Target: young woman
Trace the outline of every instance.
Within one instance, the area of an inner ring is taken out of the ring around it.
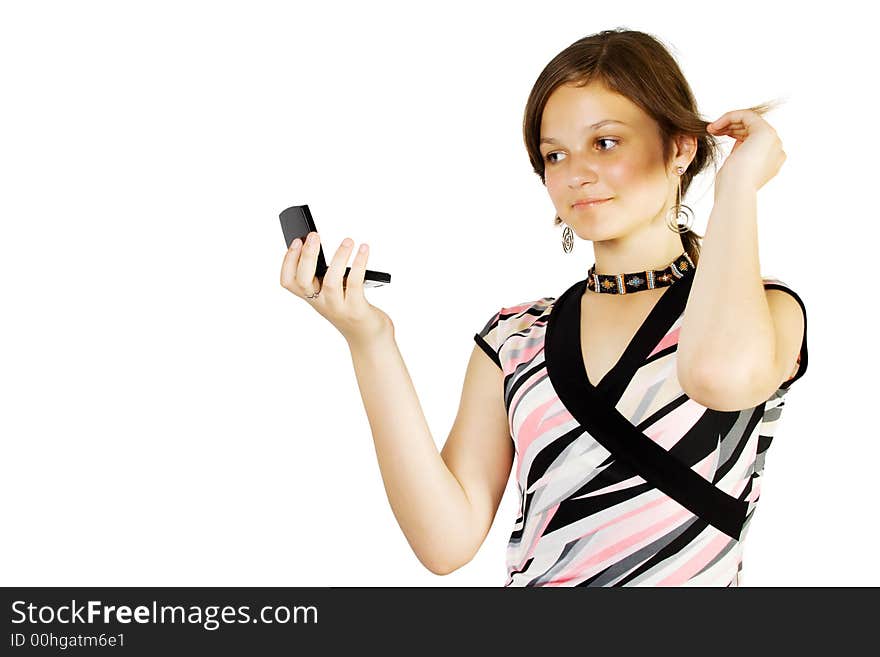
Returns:
[[[582,279],[557,296],[522,302],[496,310],[475,337],[457,416],[443,450],[438,452],[396,343],[391,318],[365,300],[362,282],[367,260],[366,244],[356,254],[345,287],[341,278],[354,243],[343,240],[322,282],[315,277],[317,234],[302,247],[295,240],[282,265],[282,286],[307,300],[343,334],[349,345],[389,502],[416,556],[434,573],[446,575],[470,561],[489,532],[515,460],[520,506],[508,544],[506,586],[739,586],[743,543],[758,500],[765,457],[790,385],[804,374],[807,365],[806,314],[802,299],[781,280],[761,277],[757,244],[756,191],[778,172],[785,158],[778,136],[762,116],[767,106],[729,112],[709,125],[699,117],[692,92],[672,56],[656,38],[638,31],[610,30],[580,39],[557,55],[540,74],[526,104],[523,138],[534,169],[547,189],[564,230],[563,249],[570,253],[574,234],[593,243],[595,261]],[[715,203],[703,238],[677,220],[688,216],[681,201],[694,177],[715,161],[722,134],[737,141],[715,178]]]

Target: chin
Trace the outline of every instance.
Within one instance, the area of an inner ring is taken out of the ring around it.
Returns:
[[[582,218],[578,218],[578,220],[568,224],[577,237],[583,240],[598,242],[616,239],[625,235],[626,231],[621,231],[621,227],[609,221],[603,221],[597,220],[586,221]]]

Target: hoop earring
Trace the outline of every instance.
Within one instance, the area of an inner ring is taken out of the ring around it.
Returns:
[[[671,231],[682,234],[690,230],[693,224],[694,216],[692,209],[688,206],[681,203],[681,180],[679,176],[677,191],[677,198],[674,215],[671,212],[667,213],[666,224]],[[684,171],[684,167],[679,166],[676,171],[680,177]],[[681,224],[677,221],[682,214],[685,219],[685,223]]]
[[[574,240],[573,239],[573,232],[570,227],[571,226],[566,225],[563,231],[562,243],[564,252],[567,254],[571,253],[573,249]]]

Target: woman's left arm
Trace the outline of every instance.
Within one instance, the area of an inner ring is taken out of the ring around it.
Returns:
[[[685,310],[677,350],[679,381],[688,396],[706,407],[721,410],[737,410],[761,404],[788,378],[799,352],[803,334],[803,317],[799,304],[790,294],[776,290],[765,290],[760,271],[757,228],[757,190],[778,172],[785,157],[778,135],[761,116],[750,110],[728,112],[708,127],[710,132],[728,135],[738,140],[716,177],[714,205],[703,240],[698,264]]]

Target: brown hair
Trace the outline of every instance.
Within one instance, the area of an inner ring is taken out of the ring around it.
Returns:
[[[523,123],[523,137],[534,171],[545,185],[545,164],[540,151],[540,129],[542,114],[548,98],[556,88],[564,84],[584,86],[596,80],[632,101],[657,122],[662,140],[664,164],[668,166],[674,153],[676,135],[694,136],[697,140],[696,154],[681,178],[681,196],[683,201],[693,179],[711,164],[717,169],[719,142],[717,137],[707,132],[706,128],[710,121],[703,120],[699,114],[694,96],[678,64],[662,42],[651,34],[617,27],[578,39],[554,57],[539,75],[527,100]],[[682,244],[694,263],[698,262],[702,236],[689,229],[681,235]],[[748,108],[762,115],[776,106],[777,100]],[[562,225],[558,215],[554,220],[554,225]]]

